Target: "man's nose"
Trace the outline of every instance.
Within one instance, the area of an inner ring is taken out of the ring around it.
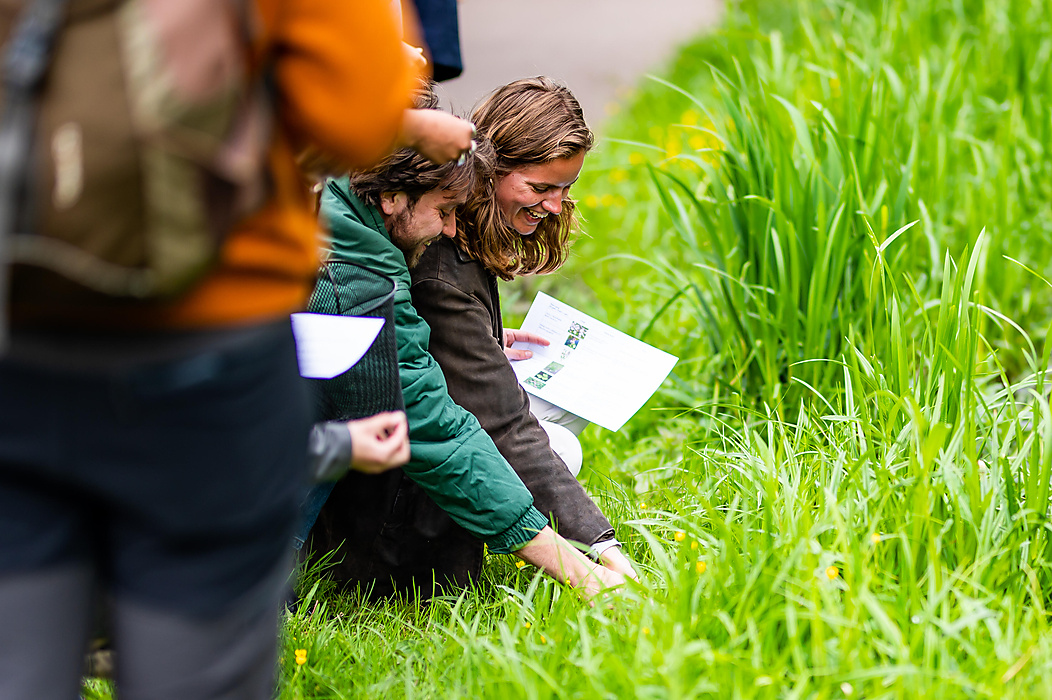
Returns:
[[[455,237],[456,233],[456,219],[455,214],[450,214],[448,218],[444,223],[442,231],[442,235],[451,238]]]

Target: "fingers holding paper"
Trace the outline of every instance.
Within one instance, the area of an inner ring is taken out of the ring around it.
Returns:
[[[528,359],[533,356],[532,351],[521,349],[517,349],[510,347],[517,342],[524,342],[544,346],[550,345],[550,341],[543,337],[534,333],[524,331],[515,329],[504,329],[503,333],[504,337],[504,352],[508,359],[512,361]]]

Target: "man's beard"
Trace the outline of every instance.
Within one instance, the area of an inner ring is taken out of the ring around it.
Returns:
[[[424,244],[420,244],[410,251],[402,251],[406,259],[408,269],[414,269],[419,262],[426,249],[427,245],[426,243]]]
[[[409,269],[414,268],[419,261],[429,241],[406,243],[406,232],[411,216],[410,210],[406,208],[387,223],[391,239],[394,244],[403,254]]]

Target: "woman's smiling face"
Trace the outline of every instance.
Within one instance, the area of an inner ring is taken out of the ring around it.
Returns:
[[[581,152],[574,156],[552,160],[545,163],[521,167],[502,177],[497,184],[496,191],[497,206],[514,230],[523,235],[532,234],[547,215],[557,215],[562,211],[562,201],[568,197],[570,188],[577,179],[583,166],[585,153]]]

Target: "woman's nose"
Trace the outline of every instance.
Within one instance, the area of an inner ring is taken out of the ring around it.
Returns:
[[[555,191],[554,193],[549,195],[542,201],[542,205],[545,210],[552,214],[556,215],[561,214],[563,197],[561,191]]]

